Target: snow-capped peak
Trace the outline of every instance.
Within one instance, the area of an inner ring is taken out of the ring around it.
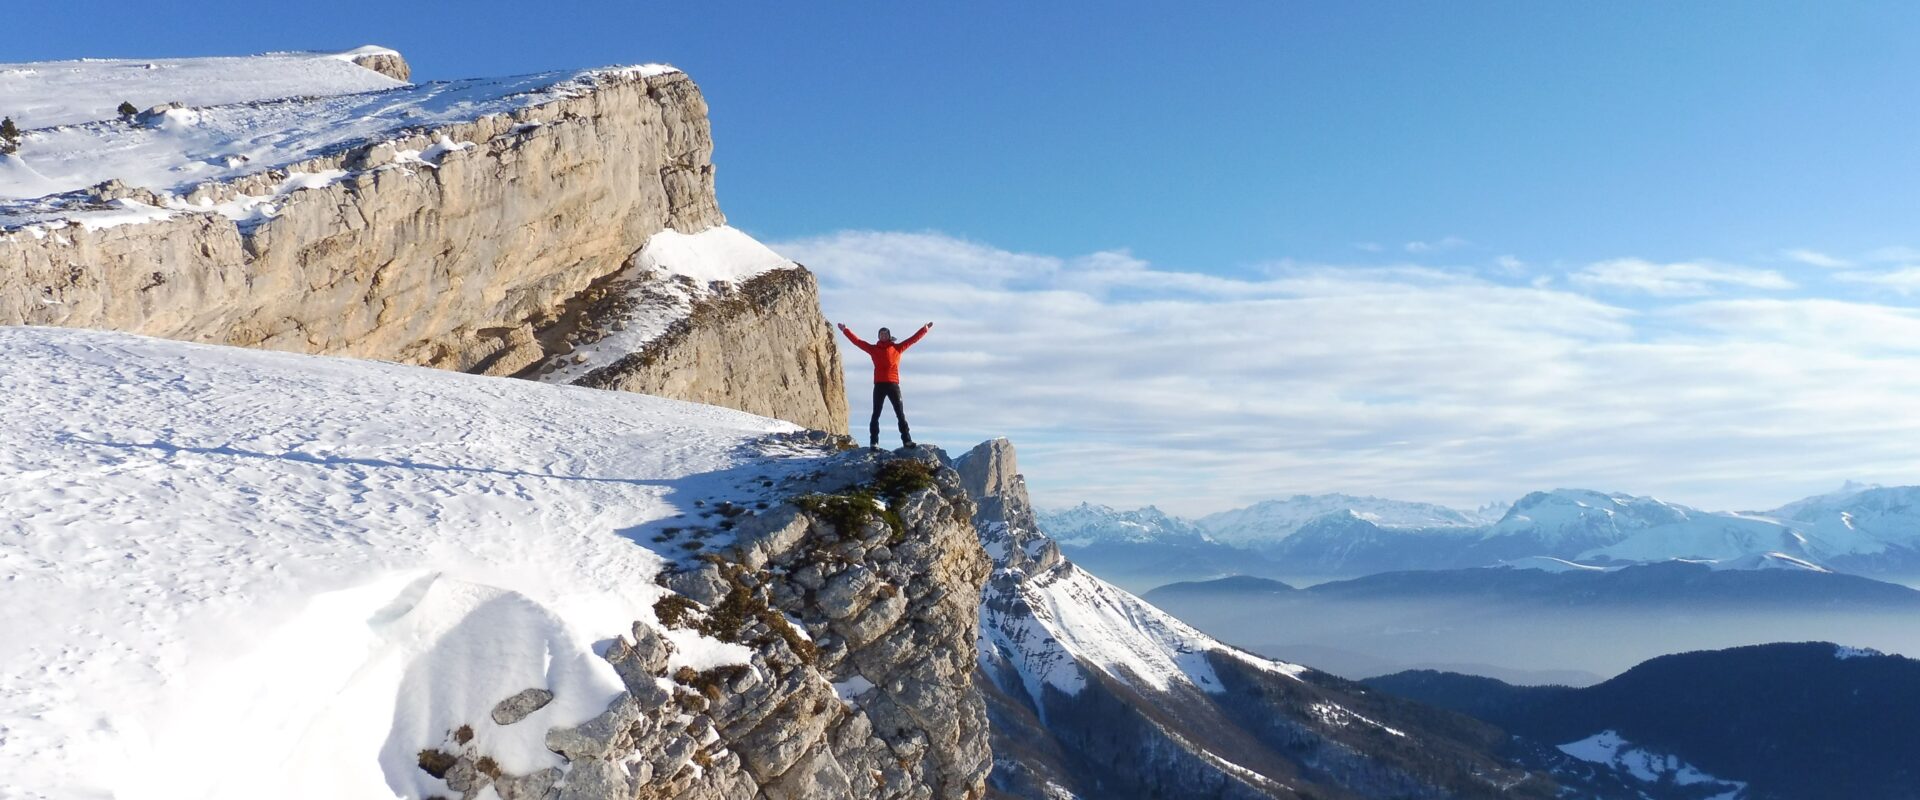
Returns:
[[[1849,501],[1866,492],[1884,488],[1879,484],[1867,483],[1848,479],[1836,490],[1794,501],[1767,512],[1755,512],[1768,516],[1785,519],[1800,519],[1802,514],[1810,511],[1844,505]]]
[[[1515,503],[1500,520],[1487,530],[1487,537],[1524,535],[1546,542],[1578,541],[1596,544],[1608,544],[1622,540],[1636,531],[1658,526],[1680,524],[1699,512],[1652,498],[1579,489],[1563,489],[1528,494]]]
[[[1036,511],[1039,528],[1061,543],[1087,544],[1098,542],[1136,542],[1198,540],[1209,540],[1205,532],[1188,521],[1168,515],[1152,505],[1137,509],[1121,511],[1107,506],[1084,503],[1067,509]]]
[[[1348,514],[1382,528],[1395,529],[1435,528],[1468,528],[1490,521],[1480,517],[1478,512],[1463,512],[1440,505],[1334,493],[1318,495],[1295,495],[1289,498],[1264,501],[1247,507],[1213,514],[1198,520],[1197,524],[1220,541],[1245,546],[1274,542],[1286,538],[1314,520],[1331,515]]]

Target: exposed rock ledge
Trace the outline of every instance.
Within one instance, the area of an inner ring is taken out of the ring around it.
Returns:
[[[401,132],[391,141],[364,143],[331,155],[195,190],[187,202],[219,205],[243,196],[272,196],[276,212],[264,221],[239,222],[209,211],[106,227],[79,225],[0,233],[0,324],[35,324],[120,330],[175,339],[395,361],[477,372],[561,315],[599,280],[616,273],[661,230],[695,233],[725,223],[713,193],[712,145],[704,100],[692,80],[680,73],[621,70],[596,74],[582,92],[460,124]],[[822,429],[839,430],[846,415],[837,354],[818,308],[812,279],[787,278],[743,291],[756,313],[731,316],[724,335],[742,357],[711,361],[721,330],[690,324],[677,340],[693,349],[653,348],[649,367],[615,383],[623,388],[736,407]],[[92,201],[159,205],[151,191],[109,183],[94,190]],[[293,175],[338,175],[326,184],[282,193]]]
[[[401,81],[411,81],[411,73],[410,66],[398,52],[378,47],[367,47],[350,53],[352,63]]]
[[[652,394],[731,407],[757,414],[787,419],[817,430],[843,431],[847,413],[840,360],[831,329],[819,312],[817,287],[813,273],[798,267],[770,271],[695,299],[656,336],[638,349],[571,381],[575,385]],[[655,281],[627,292],[604,297],[585,315],[590,322],[611,314],[604,307],[643,299],[669,281]],[[521,377],[555,380],[538,365],[519,371]],[[531,338],[540,342],[548,338],[535,333]],[[591,332],[576,341],[590,340]]]
[[[656,609],[664,624],[690,627],[755,649],[749,665],[666,674],[671,645],[650,626],[639,624],[605,653],[627,687],[602,716],[576,727],[549,731],[546,746],[568,759],[565,767],[522,776],[506,774],[454,731],[442,749],[422,753],[422,768],[439,775],[465,800],[493,795],[505,800],[695,800],[895,798],[983,798],[990,761],[984,705],[972,682],[978,597],[989,567],[969,521],[973,507],[957,475],[929,448],[904,458],[857,450],[829,459],[822,470],[790,488],[809,500],[757,516],[743,515],[735,546],[665,580],[679,595]],[[495,719],[515,719],[544,697],[526,691],[500,701]],[[888,514],[877,511],[873,497],[887,499]]]

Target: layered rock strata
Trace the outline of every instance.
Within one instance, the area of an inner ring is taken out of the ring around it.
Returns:
[[[753,648],[749,664],[667,674],[671,643],[644,622],[605,653],[627,688],[601,716],[577,727],[551,730],[545,742],[568,763],[530,775],[507,775],[453,731],[443,749],[423,753],[423,762],[466,800],[495,795],[505,800],[699,800],[718,799],[839,800],[843,798],[980,798],[990,764],[985,711],[973,684],[976,603],[988,566],[968,521],[972,507],[953,470],[941,467],[937,453],[925,449],[903,459],[858,450],[827,460],[822,469],[794,486],[800,504],[744,516],[733,545],[665,578],[677,594],[656,609],[666,627],[688,627]],[[530,702],[526,692],[502,700],[495,719],[509,718]]]
[[[680,72],[613,70],[592,74],[578,91],[465,123],[410,131],[235,180],[198,186],[171,208],[211,206],[271,198],[273,213],[264,219],[235,219],[214,211],[175,213],[142,222],[0,231],[0,323],[113,329],[176,339],[386,360],[466,371],[494,370],[517,359],[521,368],[566,350],[563,341],[546,348],[540,339],[600,280],[620,271],[651,237],[665,230],[694,233],[725,223],[713,191],[712,143],[704,100],[692,80]],[[845,415],[840,369],[811,277],[793,274],[740,290],[752,312],[696,314],[672,342],[652,348],[648,366],[617,382],[623,388],[737,407],[823,429],[840,429]],[[159,208],[169,201],[151,190],[109,182],[61,203],[68,206]],[[734,342],[733,357],[713,360],[721,338]],[[397,57],[368,65],[383,70],[402,69]]]
[[[820,312],[814,274],[798,266],[764,272],[739,282],[697,286],[687,278],[652,275],[614,282],[607,290],[589,289],[575,318],[560,320],[541,329],[517,330],[496,361],[481,364],[477,371],[605,389],[637,392],[725,406],[795,422],[815,430],[844,431],[848,414],[839,355],[832,330]],[[654,314],[669,317],[658,334],[634,350],[577,375],[557,370],[577,347],[605,340],[611,328],[627,324],[635,306],[650,307]]]

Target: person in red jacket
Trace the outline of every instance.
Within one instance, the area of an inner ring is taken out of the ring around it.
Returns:
[[[879,422],[885,400],[891,400],[904,447],[914,447],[902,403],[899,379],[899,363],[901,354],[926,335],[934,325],[930,321],[905,341],[896,341],[887,328],[879,328],[876,343],[863,342],[845,323],[838,326],[841,332],[857,347],[870,356],[874,369],[873,409],[870,424],[870,447],[878,448]]]

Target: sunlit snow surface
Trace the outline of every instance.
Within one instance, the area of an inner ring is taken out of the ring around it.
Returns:
[[[480,747],[516,773],[558,762],[540,743],[547,727],[581,722],[602,711],[620,683],[594,650],[638,620],[653,621],[654,575],[666,562],[640,530],[695,511],[694,499],[761,500],[760,479],[810,467],[813,453],[772,454],[759,437],[794,426],[712,406],[385,364],[178,343],[107,332],[0,327],[0,589],[0,797],[382,797],[445,793],[413,760],[458,724],[472,724]],[[536,685],[556,692],[556,701],[515,726],[494,726],[486,712],[502,698]],[[739,648],[676,633],[679,663],[703,666],[742,659]]]
[[[168,103],[202,106],[240,103],[268,99],[341,95],[402,87],[407,83],[352,63],[356,56],[395,53],[384,48],[368,47],[339,53],[287,52],[234,57],[143,59],[96,59],[0,64],[0,97],[6,98],[5,109],[21,128],[42,128],[116,118],[119,105],[126,101],[141,110]]]
[[[1298,679],[1305,668],[1259,657],[1229,647],[1130,594],[1075,566],[1028,577],[1018,588],[1032,615],[1001,613],[991,601],[983,607],[981,648],[985,657],[999,651],[1010,655],[1035,706],[1043,707],[1043,687],[1049,685],[1068,694],[1076,694],[1086,686],[1085,669],[1094,669],[1140,688],[1166,692],[1175,680],[1214,694],[1225,690],[1206,655],[1213,652],[1232,657],[1260,669]]]
[[[652,75],[676,71],[667,65],[646,65],[407,85],[341,59],[342,54],[273,54],[238,58],[175,59],[150,62],[94,60],[0,64],[0,108],[23,110],[16,121],[26,131],[18,154],[0,158],[0,228],[77,216],[73,206],[35,199],[80,190],[111,179],[165,193],[181,194],[199,184],[285,167],[359,143],[381,141],[580,94],[596,82],[615,76]],[[147,119],[121,119],[114,112],[122,95],[141,108],[174,101],[188,105]]]

